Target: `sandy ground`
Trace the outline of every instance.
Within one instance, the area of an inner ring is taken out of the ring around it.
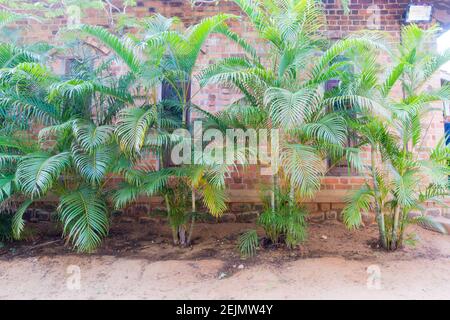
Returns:
[[[376,234],[376,228],[372,227],[351,233],[336,222],[310,226],[310,240],[295,252],[281,249],[260,251],[257,258],[242,261],[235,254],[234,240],[230,240],[229,248],[225,240],[217,244],[217,239],[201,242],[209,248],[198,245],[190,249],[181,249],[162,243],[140,245],[113,255],[103,252],[88,256],[76,255],[69,252],[39,251],[35,253],[7,254],[0,259],[0,299],[450,299],[450,236],[444,236],[416,227],[413,230],[421,242],[414,248],[407,248],[395,253],[386,253],[370,247],[368,243]],[[224,247],[217,251],[211,251],[212,243]],[[207,229],[216,227],[202,226]],[[229,253],[220,255],[216,252]],[[323,239],[325,233],[328,239]]]
[[[105,257],[62,257],[52,258],[46,257],[21,259],[8,262],[2,262],[0,270],[0,299],[7,299],[450,299],[450,266],[448,260],[433,260],[399,261],[379,264],[375,261],[351,261],[340,258],[314,258],[287,263],[281,267],[260,266],[245,268],[230,276],[219,280],[219,274],[224,262],[217,260],[183,261],[169,261],[151,262],[139,259]],[[80,267],[80,288],[76,286],[74,281],[74,270],[71,264]],[[380,269],[380,288],[367,271]]]

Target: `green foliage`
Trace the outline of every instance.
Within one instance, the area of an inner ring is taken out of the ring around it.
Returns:
[[[122,110],[115,132],[119,140],[122,150],[130,152],[140,152],[143,146],[149,129],[156,121],[156,116],[154,108],[149,109],[139,108],[130,108]]]
[[[173,228],[177,229],[187,224],[189,219],[190,190],[188,185],[182,179],[178,179],[175,185],[169,186],[162,191],[167,200],[168,210],[168,217],[169,223]]]
[[[259,244],[258,236],[256,230],[249,230],[240,236],[238,240],[238,247],[239,251],[243,257],[251,257],[255,255],[256,255],[256,251]]]
[[[176,95],[171,101],[156,102],[156,95],[148,96],[145,104],[139,107],[125,109],[118,113],[118,119],[115,131],[121,150],[131,157],[141,158],[144,151],[151,150],[159,155],[170,149],[177,137],[170,135],[174,129],[189,126],[186,122],[186,114],[189,108],[194,107],[189,95],[194,69],[203,45],[208,37],[213,33],[220,33],[237,40],[237,36],[227,28],[226,21],[235,17],[227,14],[221,14],[203,19],[198,23],[183,31],[174,27],[179,19],[163,17],[157,14],[136,24],[139,37],[133,37],[133,41],[126,37],[118,37],[101,28],[86,26],[81,27],[83,31],[95,37],[113,50],[117,57],[127,64],[134,78],[148,92],[152,92],[155,87],[162,83],[168,84]],[[203,161],[197,164],[186,165],[176,168],[164,168],[157,170],[126,170],[122,172],[127,180],[113,196],[116,207],[121,207],[134,200],[141,194],[152,195],[159,193],[164,194],[170,221],[177,221],[181,223],[171,223],[174,228],[174,243],[189,244],[189,237],[184,234],[187,228],[185,219],[189,211],[179,203],[171,203],[173,195],[171,182],[174,178],[178,183],[189,185],[190,192],[177,190],[180,200],[190,193],[191,201],[191,211],[196,213],[197,199],[200,198],[205,206],[213,216],[220,216],[226,209],[225,176],[230,169],[226,165]],[[172,119],[171,109],[183,112],[182,119]],[[191,215],[191,233],[195,218]]]
[[[361,213],[368,212],[371,210],[370,205],[373,198],[373,192],[370,187],[366,185],[352,195],[348,201],[349,205],[346,206],[342,212],[345,225],[352,229],[359,227],[362,223]]]
[[[149,150],[159,158],[182,138],[172,133],[178,128],[191,129],[187,119],[188,112],[195,110],[203,113],[205,126],[218,129],[225,133],[228,128],[279,129],[279,156],[265,208],[258,221],[270,242],[293,248],[306,238],[305,210],[297,204],[312,196],[320,189],[320,180],[327,171],[324,162],[330,158],[333,165],[345,159],[351,167],[362,172],[369,168],[367,183],[350,197],[344,212],[344,221],[349,228],[357,228],[362,222],[361,213],[376,210],[383,246],[392,250],[402,245],[404,228],[411,223],[431,224],[423,215],[411,217],[410,212],[423,211],[425,201],[438,201],[448,194],[449,149],[441,143],[425,159],[416,157],[423,144],[425,132],[424,120],[433,102],[450,101],[450,86],[424,91],[426,81],[450,58],[450,51],[440,54],[429,51],[427,40],[439,31],[435,26],[424,30],[412,24],[402,28],[402,45],[391,51],[378,33],[357,34],[330,44],[324,33],[325,21],[322,2],[314,0],[270,1],[234,0],[259,36],[258,43],[265,47],[263,55],[244,38],[230,29],[226,23],[238,17],[228,14],[219,14],[206,18],[183,30],[178,19],[156,15],[140,20],[126,19],[125,8],[136,3],[126,0],[121,10],[109,1],[72,0],[40,2],[31,7],[19,1],[10,1],[5,5],[10,11],[0,11],[0,29],[19,20],[33,18],[12,12],[37,9],[44,18],[59,13],[72,6],[110,11],[110,26],[118,17],[119,30],[87,25],[70,30],[71,40],[53,50],[74,57],[74,64],[66,76],[55,75],[48,62],[50,46],[44,44],[20,45],[16,42],[0,40],[0,203],[6,207],[10,201],[22,201],[11,220],[4,223],[14,238],[20,238],[25,226],[24,213],[33,201],[51,194],[59,198],[58,212],[64,227],[64,234],[78,252],[92,252],[100,245],[109,228],[109,202],[119,209],[137,200],[140,195],[152,196],[158,194],[164,196],[169,221],[177,244],[189,245],[199,204],[203,204],[212,216],[218,217],[227,210],[226,178],[234,167],[217,163],[206,155],[194,164],[171,168],[141,166]],[[192,100],[196,93],[189,90],[196,80],[201,87],[214,83],[231,87],[243,94],[225,110],[214,114],[200,109]],[[212,34],[220,34],[241,47],[245,54],[216,61],[194,76],[198,59],[205,42]],[[239,238],[239,248],[244,256],[253,256],[259,243],[256,231],[249,231]],[[85,36],[94,37],[113,51],[107,58],[84,42]],[[364,167],[359,147],[369,145],[372,151],[371,168]],[[376,62],[380,51],[390,52],[394,62],[385,69]],[[167,101],[159,101],[158,91],[162,84],[171,87],[175,96]],[[115,75],[111,68],[119,60],[127,66],[125,74]],[[323,85],[330,79],[340,79],[339,86],[324,93]],[[350,132],[356,132],[359,138],[357,147],[346,146]],[[396,100],[391,93],[396,86],[402,86],[404,97]],[[120,175],[124,179],[118,188],[109,181],[112,175]],[[245,154],[253,150],[238,151],[237,165]],[[375,161],[376,152],[381,153],[380,164]],[[134,34],[125,34],[131,25]],[[36,128],[42,128],[36,138]]]
[[[445,61],[450,60],[448,53],[438,54],[429,49],[427,42],[437,30],[434,26],[424,31],[416,25],[412,24],[402,28],[402,44],[396,49],[396,60],[383,77],[381,68],[372,62],[375,60],[374,51],[355,50],[356,55],[352,63],[357,66],[355,74],[345,79],[342,87],[369,99],[385,111],[388,117],[375,114],[355,103],[354,109],[359,116],[352,124],[361,137],[361,144],[370,144],[372,155],[370,174],[371,183],[367,183],[349,199],[348,204],[344,210],[344,222],[352,229],[361,225],[361,212],[375,211],[380,232],[380,242],[386,250],[395,250],[402,246],[407,225],[411,223],[433,224],[432,220],[422,215],[414,217],[411,213],[425,211],[424,203],[428,201],[439,202],[448,195],[449,151],[442,141],[426,154],[422,148],[423,140],[427,135],[423,128],[428,127],[426,115],[432,111],[431,103],[450,100],[448,84],[434,91],[423,90],[423,86]],[[404,93],[403,99],[391,97],[392,88],[398,84],[402,86]],[[381,162],[377,163],[375,159],[377,150],[381,152]],[[372,79],[363,83],[360,79]],[[435,225],[438,230],[443,228]],[[365,65],[365,60],[371,63]]]
[[[10,214],[4,213],[0,213],[0,242],[8,242],[13,240],[12,229],[12,217]]]
[[[40,152],[38,153],[33,153],[26,156],[19,162],[16,174],[19,185],[22,191],[26,194],[32,197],[39,197],[45,194],[52,186],[57,179],[70,164],[70,154],[66,152],[54,155]]]
[[[289,248],[294,248],[300,243],[306,239],[307,235],[306,210],[297,204],[292,202],[290,194],[281,188],[277,188],[275,195],[275,209],[273,211],[269,196],[264,199],[265,204],[265,208],[258,218],[257,224],[263,228],[265,233],[266,239],[272,244],[284,244]],[[250,230],[243,234],[238,241],[238,248],[242,256],[248,257],[256,254],[256,249],[259,243],[257,235],[255,230]]]
[[[0,198],[2,206],[8,206],[8,202],[22,202],[12,217],[11,232],[15,239],[20,239],[25,227],[24,213],[33,201],[51,194],[59,198],[59,213],[64,225],[64,234],[79,252],[92,252],[106,235],[109,225],[107,198],[115,186],[109,183],[110,173],[117,172],[119,165],[127,168],[134,165],[133,159],[124,160],[124,155],[120,153],[114,132],[113,119],[116,114],[129,103],[133,103],[133,97],[128,88],[132,80],[120,76],[112,77],[108,64],[96,64],[102,58],[94,53],[88,45],[79,51],[79,44],[68,44],[63,48],[77,57],[77,71],[64,76],[56,76],[46,65],[40,54],[8,43],[0,45],[0,60],[3,64],[0,86],[0,117],[4,124],[0,138]],[[38,125],[43,127],[36,138],[35,129]]]
[[[23,218],[23,216],[28,208],[32,203],[32,200],[28,199],[26,199],[17,210],[14,215],[12,219],[12,233],[14,238],[16,239],[20,239],[23,231],[24,230],[25,222]]]
[[[348,122],[340,113],[347,105],[358,103],[371,110],[377,107],[371,100],[350,92],[344,96],[337,92],[332,91],[324,94],[323,87],[327,80],[343,78],[348,74],[347,62],[337,61],[339,57],[356,48],[367,50],[387,49],[379,34],[367,34],[346,38],[329,45],[322,31],[326,20],[320,2],[311,0],[285,1],[265,1],[235,0],[237,4],[245,14],[258,34],[265,48],[263,56],[256,56],[257,50],[236,35],[229,37],[247,52],[245,56],[225,58],[205,68],[199,76],[201,86],[214,83],[235,87],[244,97],[231,105],[228,110],[217,115],[214,120],[221,130],[238,125],[245,127],[278,129],[280,133],[278,176],[285,183],[289,182],[295,193],[302,197],[310,197],[320,188],[320,178],[327,172],[323,164],[329,156],[335,164],[345,158],[354,169],[363,169],[357,152],[346,147]],[[335,108],[336,104],[343,108]]]
[[[141,64],[137,57],[136,49],[130,39],[126,39],[122,41],[116,36],[111,33],[106,29],[99,26],[84,25],[81,26],[81,30],[86,33],[97,38],[114,51],[126,64],[132,72],[139,72],[141,68]]]
[[[266,207],[259,217],[258,224],[262,226],[267,236],[271,243],[276,244],[281,242],[286,244],[289,248],[293,248],[299,243],[306,239],[307,234],[306,227],[306,213],[305,209],[292,202],[289,193],[284,190],[276,188],[275,199],[276,206],[274,212],[267,198],[265,201],[266,203]]]
[[[73,244],[76,249],[82,252],[91,252],[100,245],[102,238],[106,236],[108,232],[109,226],[106,203],[102,196],[98,194],[98,191],[85,187],[79,189],[64,195],[60,198],[60,203],[58,209],[64,229],[64,233]]]

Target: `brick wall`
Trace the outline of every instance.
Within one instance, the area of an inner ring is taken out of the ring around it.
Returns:
[[[365,29],[378,29],[389,34],[393,42],[399,41],[403,14],[410,0],[350,0],[350,14],[345,15],[339,4],[339,0],[324,0],[324,6],[327,18],[328,30],[328,36],[333,39],[344,37],[350,33]],[[166,16],[177,16],[187,25],[194,23],[205,17],[223,12],[241,15],[239,8],[231,2],[222,0],[218,5],[204,5],[193,9],[188,0],[138,0],[136,7],[127,9],[128,13],[140,18],[148,16],[156,12]],[[328,176],[323,179],[322,189],[314,199],[315,204],[309,204],[314,212],[327,212],[332,209],[340,212],[343,198],[350,190],[357,189],[364,180],[364,176],[342,176],[338,177]],[[257,168],[249,168],[243,173],[234,172],[229,179],[228,184],[235,208],[249,208],[248,203],[254,203],[259,201],[258,191],[260,184],[266,181],[259,174]],[[228,88],[220,86],[210,86],[201,89],[194,82],[192,92],[198,92],[193,99],[195,103],[210,111],[219,111],[240,96]],[[219,35],[207,40],[197,68],[201,69],[217,59],[236,55],[241,53],[239,47]],[[66,25],[67,17],[58,17],[48,23],[42,24],[31,22],[27,25],[23,22],[19,23],[21,28],[25,27],[23,34],[27,42],[43,40],[58,42],[57,35],[58,30]],[[442,136],[444,131],[442,111],[438,110],[431,115],[433,122],[428,132],[427,146],[433,146]],[[107,17],[100,11],[88,11],[82,19],[83,23],[107,26],[108,22]],[[230,24],[234,31],[247,38],[255,38],[254,33],[246,22],[242,20],[233,20]],[[401,95],[401,89],[396,87],[396,94]],[[438,86],[438,78],[430,85]],[[368,149],[363,156],[368,160]]]

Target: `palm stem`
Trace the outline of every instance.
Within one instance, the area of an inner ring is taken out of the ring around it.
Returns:
[[[173,241],[174,245],[177,245],[179,240],[178,237],[177,228],[173,226],[171,226],[172,232]],[[170,221],[170,212],[171,208],[170,207],[169,198],[167,194],[164,195],[164,197],[166,206],[167,214]]]
[[[379,188],[378,183],[376,177],[375,156],[376,148],[373,143],[371,146],[371,170],[374,190],[375,196],[375,202],[374,200],[375,206],[377,223],[379,228],[380,238],[383,248],[387,248],[387,244],[385,226],[384,216],[381,209],[381,205],[379,202],[380,198],[379,193]]]
[[[192,216],[191,221],[191,222],[188,235],[187,241],[187,245],[190,245],[191,243],[193,233],[195,222],[195,216]]]
[[[394,217],[394,221],[392,231],[392,238],[390,247],[391,250],[395,250],[397,248],[398,232],[397,232],[399,227],[400,209],[400,205],[397,204],[395,208]]]
[[[271,200],[271,208],[273,213],[275,213],[276,207],[275,199],[275,195],[277,183],[277,175],[274,173],[272,177],[272,183]]]
[[[187,245],[190,245],[192,237],[195,221],[196,203],[196,197],[194,184],[192,183],[191,201],[192,201],[191,205],[192,205],[192,214],[191,222],[188,235],[187,241]]]

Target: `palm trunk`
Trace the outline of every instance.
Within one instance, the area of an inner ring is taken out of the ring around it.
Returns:
[[[192,200],[192,213],[191,222],[188,235],[187,241],[187,245],[190,245],[191,243],[193,231],[195,223],[196,204],[196,197],[194,185],[192,185],[191,202]]]
[[[407,213],[403,210],[401,213],[401,222],[399,228],[398,240],[397,247],[399,248],[403,246],[403,239],[404,231],[404,227],[406,223],[407,215]]]
[[[190,245],[192,240],[193,231],[195,223],[195,217],[193,216],[192,215],[190,227],[187,240],[187,245]]]
[[[387,244],[385,226],[384,216],[381,209],[381,205],[379,202],[380,199],[378,183],[376,179],[375,155],[375,150],[376,150],[374,145],[371,145],[371,170],[373,182],[373,186],[375,195],[375,202],[376,218],[379,229],[380,236],[380,240],[383,247],[383,248],[388,249]]]
[[[398,230],[400,215],[400,207],[398,204],[395,209],[394,218],[394,220],[392,232],[392,239],[390,247],[390,250],[394,250],[397,249],[398,241]]]
[[[178,227],[178,232],[179,242],[181,246],[186,246],[186,230],[184,225]]]
[[[174,245],[178,245],[179,241],[178,235],[177,228],[173,226],[171,226],[172,232],[173,241]],[[169,199],[167,195],[164,195],[164,199],[165,199],[167,213],[169,221],[170,223],[170,213],[171,207],[170,209]]]
[[[275,213],[276,209],[276,201],[275,197],[277,181],[277,176],[275,173],[272,177],[272,184],[271,201],[271,208],[273,213]]]

